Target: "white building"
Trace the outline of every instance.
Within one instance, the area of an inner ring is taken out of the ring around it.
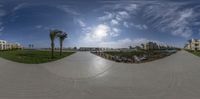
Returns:
[[[200,40],[194,39],[190,39],[192,40],[188,40],[188,42],[185,46],[185,49],[192,50],[196,50],[194,51],[199,50],[200,50]]]
[[[0,40],[0,50],[6,50],[17,49],[21,49],[23,47],[18,43],[8,43],[8,42],[4,40]]]
[[[6,48],[6,46],[7,42],[3,40],[0,40],[0,50],[5,50]]]
[[[155,50],[160,49],[159,45],[157,43],[153,42],[148,42],[144,44],[142,44],[143,49],[146,50]]]
[[[112,48],[100,47],[81,47],[80,46],[79,51],[105,51],[114,50]]]

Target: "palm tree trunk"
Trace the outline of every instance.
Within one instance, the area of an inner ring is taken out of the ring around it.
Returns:
[[[60,41],[60,57],[62,55],[62,51],[63,43],[64,42]]]
[[[54,56],[54,42],[52,40],[51,45],[51,57],[53,60]]]

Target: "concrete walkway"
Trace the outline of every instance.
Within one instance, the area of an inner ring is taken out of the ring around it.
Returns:
[[[180,51],[180,52],[165,58],[156,61],[140,64],[129,64],[117,63],[107,60],[103,59],[88,52],[78,52],[68,57],[55,62],[36,65],[30,65],[17,63],[6,60],[0,58],[0,99],[200,99],[200,58],[193,55],[189,53],[184,51]]]

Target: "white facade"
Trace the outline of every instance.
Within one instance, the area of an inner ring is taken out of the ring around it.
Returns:
[[[0,50],[9,50],[18,48],[22,48],[22,46],[18,43],[8,43],[8,42],[4,40],[0,40]]]
[[[6,46],[7,42],[3,40],[0,40],[0,50],[6,50]]]
[[[148,42],[144,44],[142,44],[143,49],[146,50],[153,50],[160,49],[158,44],[154,42]]]
[[[185,49],[192,50],[200,50],[200,40],[195,39],[191,39],[191,41],[190,39],[186,45],[185,44]]]

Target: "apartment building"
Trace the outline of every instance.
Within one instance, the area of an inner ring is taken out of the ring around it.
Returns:
[[[158,44],[154,42],[147,42],[149,43],[142,44],[143,49],[146,50],[153,50],[160,49]]]
[[[190,39],[192,40],[188,40],[188,41],[184,48],[190,50],[196,50],[194,51],[200,50],[200,40],[196,39]]]
[[[21,49],[23,47],[18,43],[8,43],[8,42],[4,40],[0,40],[0,50],[8,50],[17,49]]]

